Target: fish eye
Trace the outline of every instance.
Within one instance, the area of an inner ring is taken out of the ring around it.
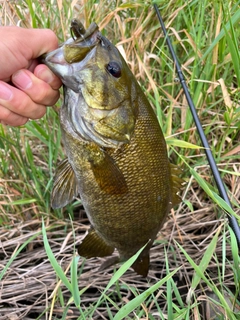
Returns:
[[[115,61],[110,61],[106,66],[107,71],[113,76],[116,78],[122,77],[121,76],[121,68],[119,64]]]

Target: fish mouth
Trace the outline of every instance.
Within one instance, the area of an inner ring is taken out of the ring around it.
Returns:
[[[94,48],[98,45],[101,40],[101,34],[98,29],[98,26],[93,22],[86,31],[84,28],[85,33],[81,33],[77,31],[72,38],[70,38],[55,50],[50,52],[43,55],[39,58],[40,62],[46,64],[62,81],[65,85],[75,91],[77,91],[76,81],[71,79],[75,73],[81,71],[85,67],[86,63],[95,53]],[[72,23],[76,21],[76,18]]]
[[[64,72],[64,68],[67,68],[68,63],[66,61],[64,57],[63,51],[61,47],[49,53],[42,55],[40,59],[40,62],[45,64],[56,74],[61,78],[62,78],[62,76],[63,72],[60,71],[63,70]],[[64,67],[61,67],[62,66]]]

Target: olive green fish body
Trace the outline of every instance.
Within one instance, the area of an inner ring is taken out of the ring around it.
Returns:
[[[165,141],[155,116],[150,106],[146,110],[146,101],[140,108],[139,116],[136,124],[135,131],[130,143],[122,145],[119,149],[102,150],[98,147],[90,146],[86,148],[85,144],[73,139],[66,133],[64,134],[65,138],[65,145],[68,146],[68,156],[71,161],[72,166],[79,182],[78,187],[82,202],[90,220],[92,225],[102,238],[110,245],[117,249],[124,258],[128,258],[131,256],[150,239],[154,240],[156,234],[159,230],[171,206],[171,198],[170,171],[166,151]],[[94,160],[91,160],[91,152],[102,153],[103,159],[101,166],[110,173],[106,179],[115,180],[116,170],[119,170],[124,178],[127,188],[126,192],[121,193],[121,178],[116,180],[113,192],[108,192],[108,186],[102,187],[96,180],[94,173]],[[105,168],[105,157],[112,159],[113,165]],[[76,147],[78,151],[76,154]]]
[[[140,87],[117,49],[93,27],[93,31],[85,34],[87,39],[81,40],[82,29],[78,32],[74,32],[78,39],[69,45],[74,47],[74,56],[69,58],[70,53],[66,56],[67,48],[61,47],[61,51],[51,55],[46,62],[53,71],[61,77],[64,83],[64,103],[61,109],[60,118],[64,143],[68,159],[62,162],[56,172],[52,196],[52,206],[55,208],[64,206],[79,194],[92,227],[79,248],[79,254],[88,258],[96,256],[108,256],[116,247],[120,256],[120,261],[128,259],[140,249],[143,245],[147,245],[139,258],[133,266],[136,272],[146,276],[148,271],[149,257],[149,250],[171,207],[179,200],[176,192],[180,186],[181,180],[173,175],[168,158],[165,140],[155,114]],[[71,72],[61,69],[62,61],[70,66]],[[75,64],[82,65],[77,71]],[[84,58],[80,55],[84,47]],[[85,40],[88,44],[87,49],[84,45]],[[65,61],[74,59],[74,63]],[[75,55],[80,56],[78,61]]]

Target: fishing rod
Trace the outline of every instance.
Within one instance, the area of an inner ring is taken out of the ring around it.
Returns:
[[[177,73],[189,106],[200,137],[202,144],[205,149],[205,152],[213,175],[220,195],[224,201],[228,204],[231,209],[232,206],[223,183],[215,161],[203,129],[201,123],[197,114],[196,109],[190,94],[187,86],[182,72],[180,63],[178,61],[172,45],[166,29],[162,18],[159,10],[156,4],[154,4],[154,8],[156,12],[164,34],[168,47],[175,65],[176,71]],[[240,249],[240,228],[237,221],[235,217],[231,215],[228,215],[229,224],[231,227],[236,237],[239,249]]]

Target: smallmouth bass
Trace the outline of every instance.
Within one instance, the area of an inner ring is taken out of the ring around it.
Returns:
[[[56,75],[60,77],[64,85],[64,102],[60,112],[60,122],[67,158],[61,162],[56,171],[51,199],[53,208],[60,208],[66,205],[79,195],[91,224],[90,230],[78,248],[79,255],[88,258],[110,256],[116,248],[120,257],[116,260],[108,260],[104,263],[104,267],[117,262],[127,260],[148,242],[147,245],[132,267],[140,275],[147,276],[149,265],[149,250],[169,211],[173,206],[181,201],[177,193],[181,188],[182,179],[178,177],[181,170],[169,163],[165,140],[156,116],[147,99],[127,64],[115,46],[101,34],[96,24],[92,23],[86,31],[83,26],[78,20],[74,19],[71,24],[72,38],[67,40],[60,48],[45,55],[44,62]]]

